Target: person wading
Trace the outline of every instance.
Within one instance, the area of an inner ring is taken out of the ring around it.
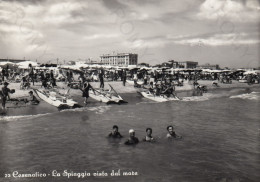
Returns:
[[[94,94],[95,94],[95,92],[92,86],[86,81],[85,81],[82,88],[82,93],[83,91],[82,97],[86,98],[84,100],[85,106],[87,103],[87,101],[89,97],[89,90],[92,89]]]

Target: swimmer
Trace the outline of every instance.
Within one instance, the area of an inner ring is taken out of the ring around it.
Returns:
[[[176,134],[172,125],[169,125],[167,128],[168,133],[166,137],[169,138],[174,138],[181,139],[182,137],[183,136],[179,136]]]
[[[39,100],[34,96],[33,91],[30,91],[29,94],[28,100],[32,105],[36,105],[39,104]]]
[[[152,129],[151,128],[147,128],[146,131],[147,134],[143,140],[143,141],[148,142],[154,142],[154,138],[152,136]]]
[[[131,145],[139,143],[139,141],[137,137],[135,137],[135,131],[132,129],[130,129],[129,132],[129,137],[125,143],[127,145]]]
[[[115,125],[114,124],[113,129],[109,135],[108,136],[108,137],[115,138],[122,138],[122,134],[121,136],[120,132],[118,132],[118,127],[119,126]]]

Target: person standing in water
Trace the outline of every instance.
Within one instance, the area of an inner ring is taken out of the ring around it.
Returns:
[[[114,124],[113,129],[108,136],[108,137],[113,138],[122,138],[122,136],[118,130],[118,126],[116,124],[115,126]]]
[[[144,139],[143,140],[143,141],[148,142],[154,142],[155,141],[153,137],[152,136],[152,129],[151,128],[147,128],[146,131],[146,135]]]
[[[33,91],[29,91],[29,95],[28,100],[30,103],[30,104],[34,105],[39,104],[39,100],[34,96]]]
[[[139,139],[136,137],[135,136],[135,131],[132,129],[130,129],[129,132],[129,137],[125,143],[127,145],[131,145],[138,144],[139,143]]]
[[[87,100],[89,97],[89,90],[92,89],[94,94],[95,94],[95,92],[93,88],[88,82],[89,81],[85,81],[82,88],[82,93],[83,91],[82,97],[86,98],[85,99],[84,101],[85,105],[87,104]]]
[[[168,125],[170,126],[167,126],[167,129],[168,133],[166,137],[169,139],[173,138],[180,139],[183,137],[181,136],[179,136],[175,133],[174,128],[172,125]]]

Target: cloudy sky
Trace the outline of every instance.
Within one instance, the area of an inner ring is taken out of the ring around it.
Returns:
[[[197,61],[201,64],[207,63],[218,64],[222,67],[254,67],[259,66],[259,44],[259,36],[260,4],[259,0],[181,0],[73,0],[69,1],[47,0],[0,0],[0,58],[30,59],[42,62],[54,61],[58,58],[60,62],[72,60],[85,60],[90,58],[98,61],[101,54],[122,52],[139,53],[139,63],[145,62],[153,65],[159,63],[171,60],[182,61]]]

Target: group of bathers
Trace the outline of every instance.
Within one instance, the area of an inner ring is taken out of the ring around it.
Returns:
[[[134,129],[130,129],[129,132],[129,137],[125,142],[126,145],[130,145],[139,143],[139,139],[135,136],[135,131]],[[172,125],[168,125],[167,128],[168,133],[167,133],[166,137],[170,139],[171,138],[181,139],[183,137],[178,135],[177,135],[174,130],[174,127]],[[111,138],[121,138],[123,137],[118,130],[119,130],[118,126],[116,125],[115,124],[112,128],[112,130],[109,134],[108,137]],[[144,137],[142,141],[147,142],[154,142],[155,140],[152,136],[152,129],[150,128],[146,128],[146,136]]]

